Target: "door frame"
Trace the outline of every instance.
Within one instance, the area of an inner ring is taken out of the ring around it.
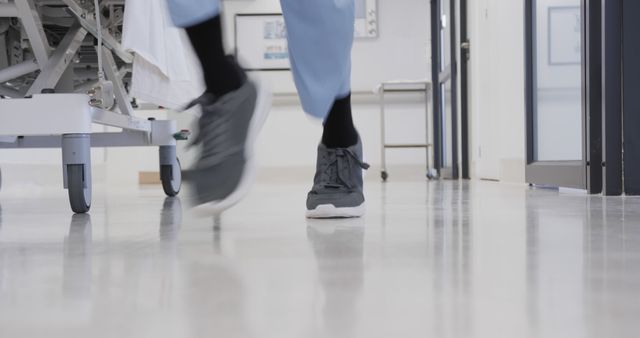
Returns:
[[[600,64],[600,45],[588,42],[599,41],[600,23],[594,18],[600,14],[598,8],[593,7],[598,0],[581,0],[582,32],[582,56],[583,62],[581,74],[582,80],[582,117],[581,121],[582,137],[582,160],[573,161],[536,161],[535,157],[536,95],[535,91],[536,71],[536,13],[535,8],[536,0],[525,0],[525,85],[526,135],[526,182],[536,185],[587,189],[591,193],[599,193],[601,189],[601,142],[598,132],[601,128],[600,97],[599,77],[601,73]]]
[[[640,45],[637,41],[637,33],[640,29],[640,20],[637,19],[640,14],[640,3],[636,0],[622,0],[623,11],[622,12],[622,68],[624,69],[623,84],[623,119],[625,123],[623,127],[624,143],[624,192],[628,195],[640,195],[640,138],[638,131],[640,124],[640,97],[637,92],[640,87],[640,63],[637,58],[640,54]]]
[[[469,119],[469,85],[468,78],[469,72],[470,46],[470,42],[468,34],[468,11],[467,0],[460,0],[460,43],[459,47],[460,55],[460,106],[461,130],[460,134],[461,142],[461,178],[466,179],[470,179],[470,157],[469,150],[470,146]]]
[[[431,48],[432,63],[433,103],[433,130],[434,166],[442,178],[459,179],[458,142],[458,87],[457,56],[458,48],[456,24],[456,0],[431,0],[431,35],[432,39]],[[451,81],[451,147],[452,159],[450,168],[444,166],[444,153],[446,142],[443,138],[444,133],[443,126],[443,110],[441,104],[442,96],[441,85],[447,81]],[[450,1],[450,18],[449,23],[451,37],[450,66],[441,72],[441,44],[440,31],[442,26],[441,9],[441,5],[443,1]]]

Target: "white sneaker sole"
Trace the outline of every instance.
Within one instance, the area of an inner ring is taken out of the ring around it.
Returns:
[[[340,218],[354,218],[363,216],[365,213],[365,205],[364,203],[359,206],[355,207],[346,207],[338,208],[331,204],[325,204],[317,206],[315,209],[306,211],[306,217],[313,219]]]
[[[255,144],[259,134],[269,114],[271,107],[271,92],[257,81],[255,83],[258,90],[256,104],[251,122],[250,122],[245,149],[245,157],[246,161],[239,185],[233,193],[223,200],[211,202],[196,206],[192,210],[196,216],[206,217],[220,214],[236,204],[247,195],[255,180],[256,175],[255,150]]]

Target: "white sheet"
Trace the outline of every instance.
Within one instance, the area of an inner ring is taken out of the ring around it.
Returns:
[[[142,101],[173,109],[178,109],[204,91],[205,87],[203,82],[199,63],[184,31],[173,26],[168,14],[165,1],[153,0],[127,0],[123,26],[123,48],[135,53],[131,95]]]

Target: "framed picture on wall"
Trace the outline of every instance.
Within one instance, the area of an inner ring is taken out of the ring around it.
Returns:
[[[378,37],[378,21],[377,0],[355,0],[355,29],[354,33],[356,38],[374,38]]]
[[[279,13],[258,13],[254,14],[235,14],[235,53],[247,71],[283,71],[290,70],[290,64],[287,41],[287,34],[283,15]],[[354,38],[374,38],[378,36],[378,23],[377,0],[355,0],[355,15]]]
[[[563,6],[561,7],[549,7],[548,12],[548,56],[550,65],[580,65],[582,57],[581,34],[582,24],[580,6]]]
[[[235,53],[245,69],[251,71],[285,71],[290,70],[290,65],[285,24],[282,14],[272,13],[274,14],[237,14],[235,17]]]

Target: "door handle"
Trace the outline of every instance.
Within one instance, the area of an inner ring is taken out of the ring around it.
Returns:
[[[469,60],[470,58],[470,42],[468,39],[460,44],[461,52],[465,60]]]

